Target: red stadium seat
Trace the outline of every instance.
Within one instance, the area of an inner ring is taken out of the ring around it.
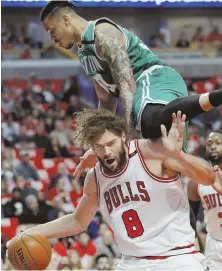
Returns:
[[[18,220],[16,219],[18,218],[5,218],[1,219],[1,235],[5,237],[8,240],[12,238],[16,235],[16,230],[19,224]]]

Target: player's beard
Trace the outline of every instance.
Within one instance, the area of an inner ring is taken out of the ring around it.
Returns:
[[[127,158],[126,157],[126,151],[124,145],[124,143],[122,143],[121,150],[119,154],[119,161],[117,166],[113,172],[109,167],[108,168],[105,164],[102,159],[98,157],[98,159],[102,166],[105,170],[106,172],[111,173],[117,172],[122,168],[125,163]]]
[[[207,159],[214,165],[220,165],[218,164],[222,163],[222,155],[221,157],[218,153],[218,156],[212,156],[209,152],[206,156]]]

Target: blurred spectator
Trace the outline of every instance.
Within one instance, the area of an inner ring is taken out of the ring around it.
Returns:
[[[59,163],[57,166],[57,175],[56,175],[52,177],[52,180],[49,186],[49,189],[56,186],[57,183],[59,179],[63,179],[64,181],[65,190],[68,191],[70,191],[72,188],[72,182],[73,176],[70,174],[69,174],[67,169],[64,163]]]
[[[44,150],[44,158],[53,158],[55,157],[53,151],[52,144],[50,140],[46,135],[44,124],[45,123],[41,123],[36,129],[36,133],[34,137],[34,142],[37,148],[41,149],[42,147]]]
[[[23,152],[22,154],[21,152],[21,162],[15,169],[15,173],[22,176],[27,180],[34,180],[36,181],[40,179],[39,175],[36,169],[31,164],[28,153],[27,152]]]
[[[23,176],[15,176],[14,179],[15,187],[21,189],[22,200],[23,199],[24,201],[26,197],[30,195],[33,195],[37,197],[38,195],[38,193],[36,189],[35,188],[26,186],[26,182]]]
[[[20,56],[19,59],[24,60],[32,59],[32,56],[31,51],[29,47],[30,46],[26,46],[24,49],[24,50]]]
[[[80,257],[77,251],[73,250],[69,250],[68,254],[71,267],[71,270],[77,270],[81,269],[81,264]]]
[[[59,137],[57,135],[53,135],[55,136],[52,136],[51,140],[52,148],[50,155],[50,157],[67,157],[65,158],[70,157],[72,157],[71,153],[70,155],[69,153],[66,147],[67,146],[63,146],[60,144]]]
[[[4,175],[1,175],[1,205],[5,205],[12,197],[12,195],[9,190],[9,186],[6,179]]]
[[[34,139],[33,135],[30,135],[27,131],[26,127],[25,126],[21,126],[20,129],[20,134],[18,140],[19,144],[19,148],[21,149],[26,148],[33,148],[35,147],[34,143]]]
[[[32,109],[32,93],[29,91],[24,91],[22,95],[22,99],[21,104],[22,108],[26,111],[29,111],[29,113]]]
[[[96,248],[93,242],[90,238],[89,234],[87,232],[83,232],[79,234],[77,238],[78,241],[71,246],[71,250],[72,249],[78,252],[78,253],[81,258],[81,264],[83,269],[89,269],[92,267],[93,263],[94,256],[96,255]]]
[[[110,261],[107,255],[105,254],[102,254],[98,255],[95,259],[95,264],[96,270],[111,270],[111,266]]]
[[[193,42],[203,42],[205,41],[205,37],[203,33],[203,27],[199,26],[200,27],[197,27],[193,36],[192,39]]]
[[[180,37],[176,44],[176,47],[179,48],[188,48],[190,47],[190,43],[187,37],[185,32],[181,32]]]
[[[39,22],[33,21],[29,21],[27,27],[27,41],[31,46],[33,48],[37,48],[41,49],[43,46],[43,39],[44,35],[43,30]]]
[[[99,234],[99,238],[97,241],[97,248],[100,253],[104,253],[108,255],[110,257],[108,258],[118,257],[119,255],[119,251],[117,245],[114,240],[113,234],[111,230],[106,223],[102,223],[101,225],[100,223]]]
[[[163,48],[164,46],[163,36],[162,35],[158,33],[159,34],[153,34],[150,38],[149,47],[154,48]]]
[[[70,145],[68,138],[67,132],[68,131],[64,130],[64,125],[62,121],[58,120],[56,120],[55,125],[55,130],[51,132],[50,136],[52,137],[50,138],[57,138],[58,140],[59,146],[62,147],[66,147]]]
[[[61,197],[67,197],[68,195],[67,191],[65,189],[64,181],[61,177],[60,180],[59,178],[55,186],[56,187],[53,187],[49,190],[47,198],[48,202],[49,202],[53,201],[56,196],[59,195]]]
[[[16,142],[18,139],[20,133],[19,124],[15,122],[12,114],[8,114],[6,115],[5,116],[5,120],[2,124],[2,136],[4,140],[5,145],[8,147],[13,147]]]
[[[81,198],[83,194],[83,189],[79,182],[80,181],[75,181],[74,177],[73,179],[72,177],[72,188],[73,188],[70,192],[70,197],[75,208],[76,206],[77,208],[78,203]]]
[[[19,188],[14,188],[12,192],[12,196],[11,200],[6,203],[3,209],[5,217],[19,217],[23,214],[25,209],[25,205],[22,196],[22,190]]]
[[[63,88],[63,101],[68,103],[71,95],[72,97],[73,95],[79,97],[80,93],[80,91],[78,81],[76,76],[70,76],[65,80]]]
[[[222,33],[219,33],[219,31],[218,26],[214,26],[212,30],[207,37],[207,41],[210,42],[222,41]]]
[[[10,98],[9,92],[4,91],[5,92],[2,92],[1,108],[2,107],[4,109],[5,113],[11,113],[13,110],[14,105],[15,101],[11,99]]]
[[[74,117],[74,113],[75,113],[83,109],[80,106],[80,102],[77,96],[72,95],[71,97],[70,95],[69,104],[66,111],[66,116],[69,116],[73,118]]]
[[[51,104],[52,103],[55,101],[55,97],[53,92],[52,89],[52,85],[51,81],[47,80],[45,83],[45,84],[44,88],[42,92],[44,97],[44,102]]]
[[[32,195],[30,195],[26,197],[25,201],[26,209],[25,211],[19,219],[21,224],[40,224],[48,222],[50,219],[50,212],[52,209],[51,207],[45,204],[40,204],[36,196]]]
[[[14,175],[13,171],[13,167],[12,164],[11,164],[6,160],[4,159],[2,162],[1,175],[2,173],[4,177],[8,184],[12,183],[13,181]]]

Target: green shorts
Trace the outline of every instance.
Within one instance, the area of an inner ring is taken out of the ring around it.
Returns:
[[[165,105],[176,98],[188,96],[187,88],[185,83],[182,77],[173,69],[167,66],[154,65],[142,73],[139,77],[136,82],[137,89],[136,93],[134,97],[133,110],[134,119],[136,123],[136,129],[140,131],[141,129],[140,124],[141,126],[141,115],[147,103],[156,104],[163,104]],[[187,124],[186,127],[184,137],[184,149],[187,136]]]

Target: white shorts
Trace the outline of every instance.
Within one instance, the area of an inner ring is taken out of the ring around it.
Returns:
[[[206,264],[210,271],[211,270],[222,270],[222,242],[215,239],[208,233],[207,235],[206,244],[205,250]]]
[[[204,268],[200,261],[199,255],[195,254],[182,254],[184,255],[172,256],[166,259],[156,260],[139,259],[135,257],[123,256],[123,257],[116,269],[116,271],[129,270],[142,270],[146,271],[167,270],[184,270],[188,271],[195,270],[199,270],[204,271]]]

